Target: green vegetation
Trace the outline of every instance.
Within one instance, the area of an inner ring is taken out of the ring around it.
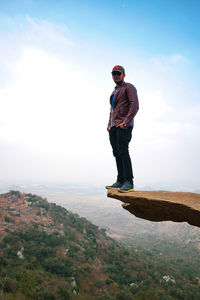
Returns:
[[[8,216],[5,216],[4,219],[4,221],[8,223],[12,221],[11,220]]]
[[[21,196],[21,195],[20,191],[18,191],[10,190],[9,192],[9,196],[15,196],[16,198],[20,198]],[[6,195],[6,194],[5,193],[5,195]]]

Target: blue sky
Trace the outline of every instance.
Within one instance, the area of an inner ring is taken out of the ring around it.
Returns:
[[[199,135],[200,131],[200,89],[199,85],[200,51],[200,1],[52,1],[0,1],[0,99],[1,103],[0,124],[1,163],[3,171],[0,180],[44,180],[71,182],[80,182],[106,184],[115,179],[115,166],[107,136],[106,128],[109,109],[108,98],[114,86],[110,74],[113,65],[120,64],[126,68],[126,81],[133,83],[137,87],[140,103],[140,110],[136,118],[133,143],[131,150],[135,173],[136,186],[151,185],[197,187],[200,173],[199,153],[200,149]],[[69,124],[73,124],[74,133]]]
[[[32,18],[60,24],[65,24],[69,31],[68,36],[72,36],[75,40],[88,42],[105,51],[113,50],[115,52],[120,52],[121,57],[134,54],[139,57],[148,56],[146,57],[156,56],[160,54],[165,55],[173,53],[181,53],[185,56],[191,58],[192,67],[199,69],[200,30],[199,29],[200,5],[199,1],[157,1],[55,1],[14,1],[1,1],[0,8],[1,17],[10,17],[23,20],[24,16],[32,16]],[[1,31],[7,30],[5,22],[1,27]]]
[[[30,15],[35,18],[43,19],[67,25],[72,33],[84,39],[93,39],[99,44],[105,39],[108,43],[111,38],[113,46],[125,44],[130,47],[134,47],[139,52],[156,54],[161,52],[165,54],[171,51],[183,51],[191,55],[193,50],[195,55],[199,52],[199,40],[200,36],[199,29],[200,5],[199,1],[171,1],[166,1],[77,1],[1,1],[0,8],[2,13],[13,17],[26,15]]]

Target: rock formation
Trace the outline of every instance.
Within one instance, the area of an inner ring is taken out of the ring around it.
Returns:
[[[183,222],[187,222],[191,225],[200,227],[200,194],[193,193],[187,192],[180,192],[158,191],[137,191],[125,193],[121,193],[116,189],[108,189],[107,196],[113,198],[120,200],[125,203],[121,206],[137,217],[149,220],[150,221],[166,221]]]

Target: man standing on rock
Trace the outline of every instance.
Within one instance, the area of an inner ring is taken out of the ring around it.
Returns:
[[[117,64],[112,70],[112,77],[116,85],[115,89],[112,93],[110,97],[110,115],[107,129],[109,133],[109,137],[115,159],[118,173],[116,182],[110,186],[106,186],[106,188],[118,188],[120,192],[128,192],[134,190],[133,177],[132,167],[131,160],[129,154],[128,146],[132,136],[132,131],[134,124],[134,118],[139,108],[139,106],[136,88],[132,84],[124,82],[125,75],[125,71],[123,67]]]

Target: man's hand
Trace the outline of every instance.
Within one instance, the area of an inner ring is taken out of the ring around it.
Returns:
[[[115,127],[119,127],[123,129],[124,129],[128,128],[122,123],[121,123]]]
[[[108,127],[107,130],[110,131],[111,127]]]

